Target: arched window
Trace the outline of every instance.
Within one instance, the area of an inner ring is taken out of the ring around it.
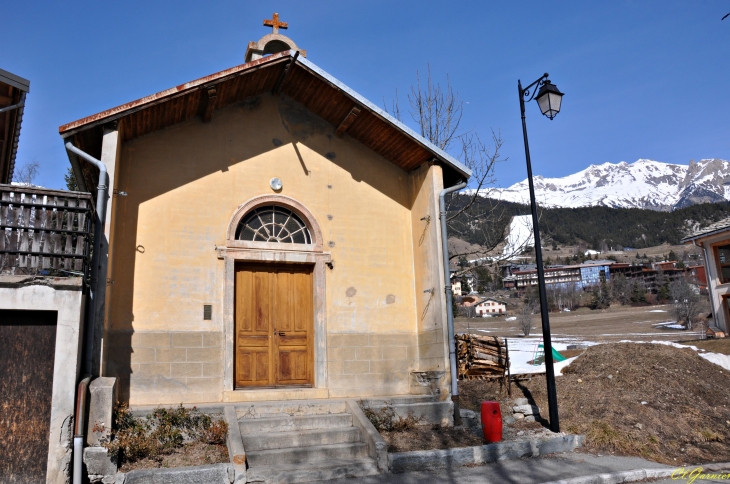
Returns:
[[[312,244],[312,239],[309,229],[299,216],[289,209],[274,205],[269,205],[254,209],[242,218],[236,229],[235,239],[247,241],[304,244]]]

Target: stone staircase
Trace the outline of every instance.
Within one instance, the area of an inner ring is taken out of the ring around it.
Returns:
[[[368,442],[368,433],[362,422],[364,416],[354,401],[289,401],[279,402],[242,404],[236,405],[236,414],[248,465],[247,482],[284,483],[308,482],[348,477],[361,477],[379,473],[375,444]]]

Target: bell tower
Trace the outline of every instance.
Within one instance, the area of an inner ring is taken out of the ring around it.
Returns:
[[[264,20],[264,26],[271,27],[273,32],[264,36],[256,42],[249,42],[245,56],[245,62],[249,62],[269,55],[288,50],[299,51],[301,56],[306,57],[306,51],[299,48],[293,40],[286,36],[279,33],[279,29],[288,29],[288,22],[283,22],[279,20],[279,13],[274,13],[272,19],[268,19]]]

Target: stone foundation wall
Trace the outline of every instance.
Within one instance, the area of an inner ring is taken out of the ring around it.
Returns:
[[[223,338],[220,332],[151,332],[113,331],[108,334],[105,347],[106,361],[105,376],[117,376],[119,383],[120,399],[133,405],[220,402],[223,385]]]
[[[328,352],[328,383],[330,398],[409,394],[410,372],[418,367],[418,343],[416,334],[371,334],[329,333],[327,338]]]

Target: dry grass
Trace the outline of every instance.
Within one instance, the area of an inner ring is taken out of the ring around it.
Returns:
[[[131,413],[126,405],[117,405],[114,416],[114,423],[109,441],[101,444],[115,456],[124,472],[137,468],[189,466],[228,461],[228,452],[225,444],[228,430],[226,422],[202,413],[195,408],[185,408],[181,405],[175,409],[156,408],[146,417],[136,417]]]
[[[696,352],[662,345],[646,344],[617,343],[590,347],[584,354],[563,371],[563,376],[557,378],[558,400],[562,431],[586,434],[586,446],[589,450],[641,457],[667,464],[725,461],[730,453],[730,373],[698,356]],[[522,392],[536,401],[546,415],[548,409],[544,379],[535,379],[522,385]]]
[[[406,431],[380,432],[382,436],[388,445],[388,452],[403,452],[419,450],[445,449],[452,448],[484,445],[484,439],[472,433],[467,429],[456,427],[442,427],[438,425],[434,426],[427,425],[410,428]]]
[[[169,468],[193,466],[220,463],[229,463],[229,457],[226,445],[214,444],[207,444],[203,442],[191,442],[173,450],[167,454],[157,456],[153,458],[148,457],[132,462],[126,462],[120,467],[119,471],[125,473],[135,469],[160,468]]]
[[[385,405],[379,408],[375,408],[367,406],[360,402],[360,405],[365,415],[371,422],[378,432],[395,432],[393,433],[403,432],[415,428],[423,421],[423,417],[415,417],[411,411],[406,417],[397,415],[390,401],[385,403]]]
[[[703,349],[708,352],[718,353],[728,355],[730,355],[730,338],[723,338],[719,339],[710,339],[698,341],[686,341],[681,343],[684,344],[697,347],[698,348]]]

